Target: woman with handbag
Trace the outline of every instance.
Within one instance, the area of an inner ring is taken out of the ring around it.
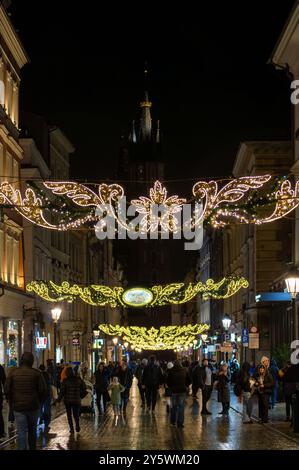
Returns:
[[[74,432],[73,420],[72,416],[74,417],[76,432],[79,433],[80,431],[79,419],[80,415],[81,399],[85,397],[87,393],[86,387],[84,381],[80,377],[75,375],[71,366],[66,371],[66,379],[61,383],[61,387],[58,399],[57,401],[59,402],[64,399],[65,406],[70,430],[70,434]]]

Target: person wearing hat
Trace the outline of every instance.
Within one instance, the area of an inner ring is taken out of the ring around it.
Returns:
[[[141,407],[144,408],[145,406],[145,390],[142,386],[142,379],[144,370],[148,363],[148,360],[145,358],[143,358],[141,362],[142,363],[139,363],[135,371],[135,376],[138,382],[138,388],[141,400]]]

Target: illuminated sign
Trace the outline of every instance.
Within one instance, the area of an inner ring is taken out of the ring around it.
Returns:
[[[72,344],[74,346],[80,346],[80,336],[78,335],[74,336],[73,335]]]
[[[152,302],[153,298],[153,296],[152,292],[148,289],[141,287],[137,287],[139,288],[132,288],[125,291],[122,297],[123,302],[128,305],[131,306],[136,307],[140,307],[145,306]]]
[[[46,349],[47,345],[47,337],[41,337],[37,336],[36,339],[36,348],[39,349]]]

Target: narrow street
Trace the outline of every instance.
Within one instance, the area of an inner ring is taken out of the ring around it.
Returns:
[[[65,412],[52,422],[50,431],[47,437],[40,431],[37,448],[47,450],[151,450],[263,450],[270,449],[299,450],[299,436],[293,433],[288,422],[284,422],[284,404],[278,404],[275,410],[270,412],[270,423],[262,426],[256,422],[250,425],[243,425],[239,411],[241,408],[231,392],[231,409],[228,419],[218,414],[221,408],[217,401],[217,396],[215,391],[210,403],[211,416],[202,417],[200,413],[201,405],[200,392],[198,401],[188,396],[185,409],[185,429],[170,426],[166,409],[165,397],[161,397],[158,402],[155,415],[149,414],[141,408],[137,389],[134,383],[127,410],[126,417],[121,416],[116,419],[110,407],[104,416],[83,414],[81,418],[81,431],[79,435],[70,435]],[[15,441],[3,447],[10,451],[16,448]],[[254,414],[258,411],[255,405]]]

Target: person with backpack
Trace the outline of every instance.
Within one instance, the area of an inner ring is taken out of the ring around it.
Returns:
[[[234,388],[234,393],[238,398],[240,402],[243,401],[243,407],[242,420],[243,424],[251,423],[253,422],[251,418],[253,404],[252,399],[252,395],[251,390],[252,392],[250,373],[250,363],[244,362],[239,373],[236,378],[236,382]]]

